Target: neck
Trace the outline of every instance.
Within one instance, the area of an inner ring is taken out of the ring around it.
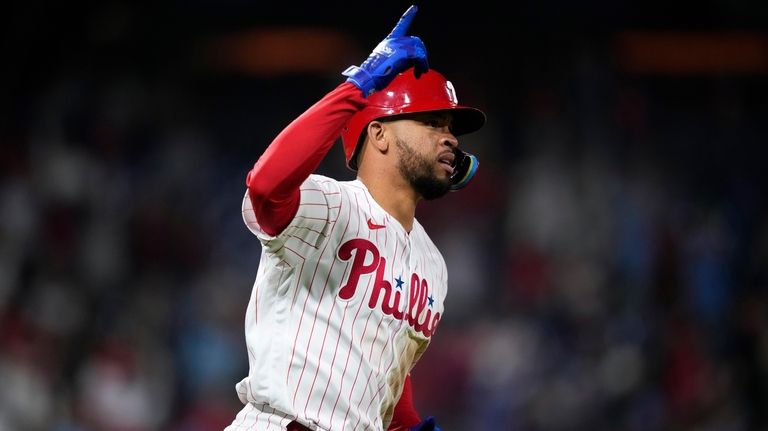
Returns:
[[[415,216],[416,207],[420,198],[409,184],[398,175],[395,179],[393,176],[367,174],[362,171],[358,174],[358,179],[365,184],[369,192],[374,199],[384,210],[398,221],[405,229],[408,233],[412,229]]]

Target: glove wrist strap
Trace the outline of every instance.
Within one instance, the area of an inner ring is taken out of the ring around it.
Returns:
[[[375,83],[374,77],[367,71],[357,66],[353,65],[348,68],[341,74],[348,77],[347,82],[351,82],[361,90],[364,97],[367,97],[375,91],[374,83]]]

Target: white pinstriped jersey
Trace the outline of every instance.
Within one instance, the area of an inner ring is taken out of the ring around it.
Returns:
[[[247,405],[228,429],[268,429],[266,416],[273,416],[272,423],[283,425],[293,419],[313,429],[326,430],[383,430],[389,424],[394,406],[399,398],[405,377],[427,347],[442,314],[447,287],[447,271],[443,257],[417,220],[409,233],[376,203],[360,180],[342,182],[319,175],[312,175],[302,184],[299,210],[287,228],[275,238],[259,229],[247,192],[243,202],[243,217],[248,228],[260,239],[263,249],[256,279],[246,313],[246,336],[249,358],[249,375],[236,385],[240,399]]]

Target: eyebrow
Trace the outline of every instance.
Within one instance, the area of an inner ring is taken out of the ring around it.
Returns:
[[[424,123],[431,121],[445,122],[450,128],[453,123],[453,117],[449,112],[431,111],[421,112],[402,114],[383,118],[376,120],[382,122],[393,121],[401,119],[408,119]]]
[[[428,121],[434,121],[436,120],[440,122],[444,122],[448,124],[452,124],[453,117],[449,113],[435,112],[427,112],[423,113],[419,113],[415,114],[412,118],[419,121],[427,120]]]

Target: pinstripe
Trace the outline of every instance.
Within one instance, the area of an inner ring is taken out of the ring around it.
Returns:
[[[351,331],[350,342],[343,371],[341,376],[346,376],[347,367],[352,356],[350,355],[354,339],[354,326]],[[343,384],[347,380],[343,378],[331,413],[331,422],[333,420],[337,405],[343,391]],[[351,398],[357,379],[360,369],[358,365],[354,381],[352,382],[352,386],[350,387],[349,396]],[[360,311],[361,307],[359,306],[354,318],[353,317],[353,322],[357,322],[357,317]],[[369,290],[373,280],[370,278],[366,286],[366,292]],[[367,328],[368,320],[367,320],[361,336],[361,342]]]
[[[313,288],[315,277],[322,261],[322,256],[325,252],[329,243],[327,241],[323,250],[318,259],[310,282],[308,291],[304,293],[306,296],[300,319],[296,331],[296,339],[297,341],[301,331],[301,325],[303,321],[307,303],[310,297],[311,291]],[[296,389],[294,393],[292,402],[295,404],[298,393],[301,386],[301,381],[306,367],[306,363],[308,355],[304,355],[304,360],[300,374],[296,383]],[[322,295],[315,310],[315,314],[310,332],[309,339],[307,343],[308,347],[311,343],[311,340],[317,318],[317,313],[323,298]],[[296,340],[294,343],[291,362],[293,362],[293,358],[296,348],[299,344]],[[331,230],[331,235],[333,235],[333,231],[338,227],[338,223],[335,222]],[[349,220],[343,229],[345,233],[349,226]],[[288,378],[290,374],[290,369],[289,367]],[[296,277],[300,278],[301,274]],[[323,292],[326,291],[324,287]],[[330,276],[331,271],[329,271]]]
[[[312,338],[314,333],[314,327],[317,320],[317,316],[323,301],[326,297],[325,293],[327,288],[330,277],[333,272],[333,266],[337,263],[337,259],[333,259],[327,274],[318,303],[315,312],[313,324],[307,345],[311,345]],[[320,367],[315,367],[315,373],[304,408],[305,414],[310,401],[314,386]],[[317,362],[322,363],[322,358],[325,347],[325,341],[330,324],[329,326],[326,322],[326,329]],[[315,269],[315,275],[322,261],[322,257],[327,249],[328,243],[326,243],[326,246],[321,253],[318,263]],[[331,308],[328,314],[332,315],[336,304],[335,297],[331,297]],[[343,237],[349,227],[349,220],[341,235]],[[301,386],[301,375],[300,377],[296,387]],[[314,285],[314,274],[313,277],[310,287]],[[308,355],[305,355],[304,368],[306,365],[306,359]],[[304,367],[302,371],[303,376]]]
[[[299,259],[301,259],[301,264],[300,264],[298,272],[299,274],[303,272],[304,265],[306,261],[306,259],[302,256],[297,253],[286,246],[282,246],[286,249],[291,251],[295,254],[296,254]],[[296,281],[294,287],[293,286],[294,294],[293,300],[291,306],[292,308],[294,304],[295,304],[297,295],[299,290],[298,286],[300,282],[300,277],[294,277]]]
[[[352,388],[350,392],[350,400],[352,399],[353,389],[355,388],[357,380],[357,375],[362,367],[361,367],[363,360],[364,355],[361,355],[359,359],[355,381]],[[361,400],[357,403],[358,408],[362,402],[362,398],[365,394],[365,387],[366,389],[372,373],[372,369],[368,375],[368,379],[366,380],[366,384],[360,392],[360,396]],[[378,335],[379,328],[384,319],[383,315],[376,326],[376,335]],[[349,414],[352,403],[350,403],[347,408],[345,415],[345,421]],[[371,347],[369,352],[368,359],[370,361],[374,345],[372,340]],[[365,330],[361,336],[360,346],[364,345],[363,344],[363,338],[367,332]],[[366,321],[366,329],[368,324],[373,313],[368,313],[368,318]],[[375,339],[376,337],[372,337]],[[359,415],[358,418],[359,421]]]
[[[371,383],[371,378],[375,370],[380,374],[384,374],[381,369],[383,353],[391,341],[391,336],[382,348],[381,353],[377,356],[380,360],[378,365],[376,368],[372,367],[365,385],[365,389],[361,392],[363,395],[367,393]],[[378,389],[375,394],[370,397],[368,404],[364,410],[368,410],[380,391]],[[389,369],[394,361],[395,357],[392,355],[390,358],[390,364],[385,368]],[[358,407],[362,405],[364,401],[362,395],[359,404],[358,402]],[[373,352],[373,345],[369,354],[369,362],[373,353]],[[387,385],[385,378],[382,382],[382,387]],[[390,326],[396,323],[395,321],[392,321],[387,324]],[[358,415],[358,421],[355,425],[355,428],[361,417]],[[383,318],[379,324],[379,328],[383,322]]]
[[[320,414],[320,409],[322,408],[327,392],[327,390],[333,377],[333,367],[326,383],[326,388],[324,392],[318,407],[318,417]],[[339,336],[336,343],[334,354],[332,361],[332,363],[335,363],[341,337]],[[341,377],[341,383],[339,386],[340,390],[343,385],[343,376],[346,372],[347,367],[349,358],[349,350],[347,356],[347,360],[344,367],[343,373]],[[381,232],[384,236],[384,248],[386,248],[388,241],[388,230],[383,230],[385,231]],[[344,313],[340,327],[344,328],[343,327],[346,317],[346,313],[348,306],[348,302],[345,308]],[[369,213],[372,213],[370,201],[366,195],[366,201],[368,201]],[[396,260],[397,252],[397,248],[395,245],[395,249],[393,255],[393,261]],[[392,272],[395,265],[390,265],[390,279],[392,279]],[[338,397],[333,407],[333,411],[335,411],[335,407],[337,403]],[[363,298],[365,298],[368,295],[364,295]],[[364,303],[364,299],[360,301]],[[370,287],[370,280],[368,285]],[[366,293],[368,289],[366,286]],[[359,306],[358,308],[358,314],[359,312]],[[355,329],[353,327],[351,330]],[[357,312],[355,316],[357,316]]]

